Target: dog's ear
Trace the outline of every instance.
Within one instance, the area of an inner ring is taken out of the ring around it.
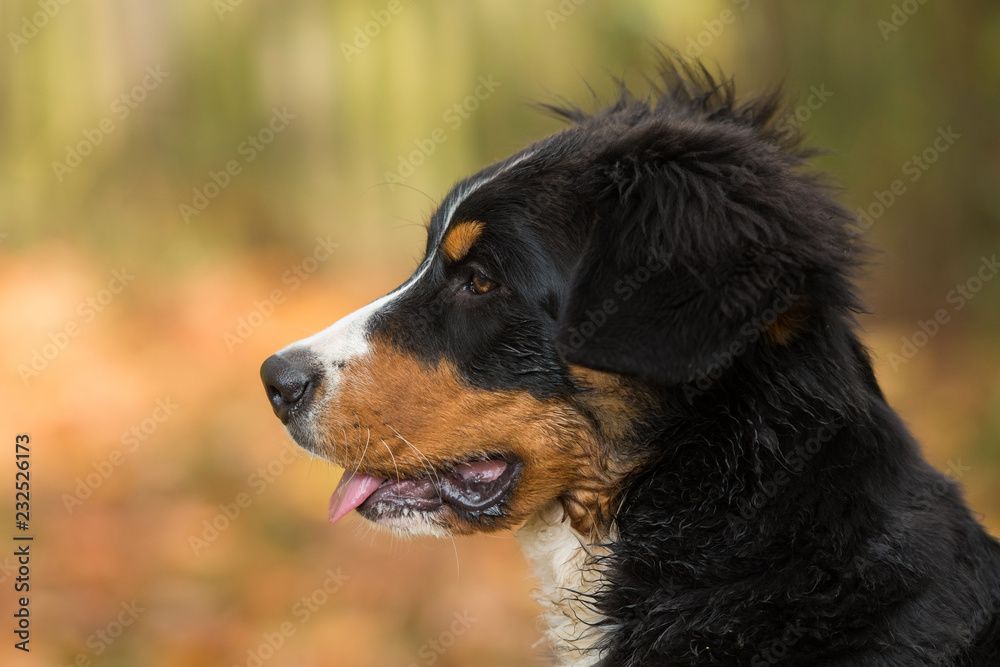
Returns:
[[[797,297],[803,293],[805,252],[794,238],[801,235],[800,208],[820,198],[802,182],[788,176],[789,160],[763,143],[759,155],[752,155],[753,139],[740,130],[680,134],[655,118],[632,129],[597,157],[580,184],[590,219],[585,249],[575,271],[561,316],[557,345],[565,361],[601,370],[626,374],[661,385],[689,382],[716,365],[726,365],[760,339],[788,339],[794,334]]]

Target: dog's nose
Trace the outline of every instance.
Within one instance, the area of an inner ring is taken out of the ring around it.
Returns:
[[[316,385],[315,377],[310,371],[308,360],[297,355],[288,357],[275,354],[266,359],[261,368],[260,373],[265,390],[274,412],[283,424],[287,424],[292,410],[307,404],[315,391]]]

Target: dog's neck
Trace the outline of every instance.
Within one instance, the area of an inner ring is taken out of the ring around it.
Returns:
[[[597,645],[604,634],[602,627],[605,619],[593,606],[594,597],[604,582],[598,559],[608,551],[574,529],[570,518],[559,501],[552,501],[533,514],[516,534],[526,555],[533,563],[540,585],[535,597],[543,609],[542,617],[546,625],[546,636],[557,658],[558,664],[563,666],[584,667],[597,664],[600,658]]]

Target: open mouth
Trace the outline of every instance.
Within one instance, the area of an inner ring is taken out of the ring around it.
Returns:
[[[331,498],[329,510],[330,523],[335,523],[353,509],[357,509],[362,516],[373,521],[410,512],[433,512],[447,505],[466,515],[500,516],[501,504],[506,500],[519,476],[522,466],[520,462],[493,459],[459,464],[448,470],[441,470],[427,477],[414,479],[392,479],[345,472]]]

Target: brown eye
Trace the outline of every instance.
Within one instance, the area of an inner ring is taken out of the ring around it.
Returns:
[[[481,272],[476,272],[467,287],[469,290],[478,295],[484,294],[497,287],[496,283],[483,273]]]

